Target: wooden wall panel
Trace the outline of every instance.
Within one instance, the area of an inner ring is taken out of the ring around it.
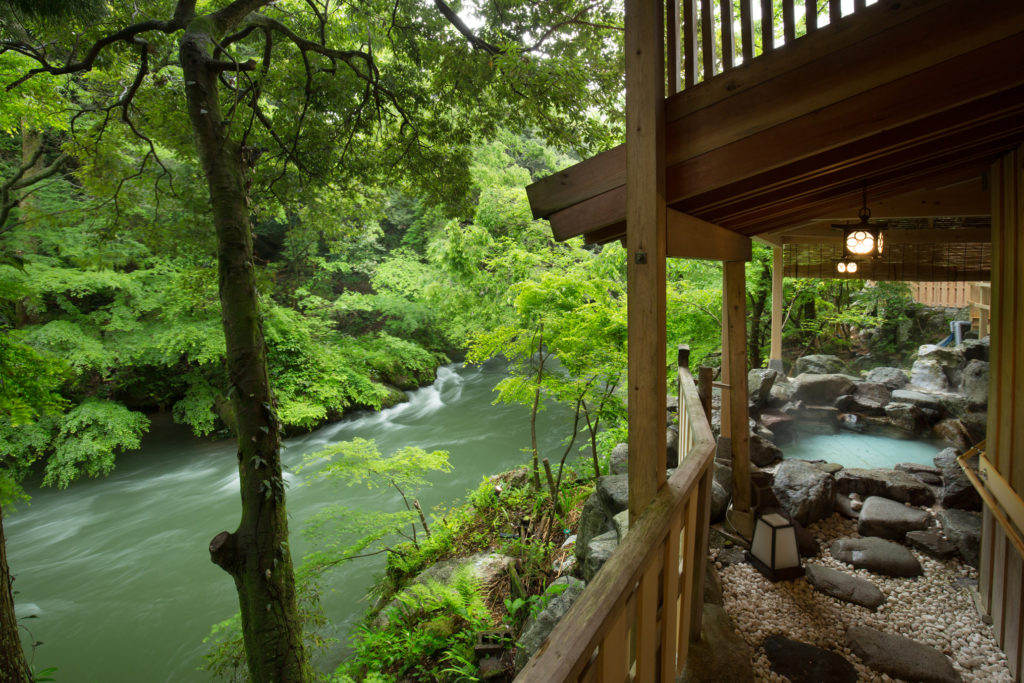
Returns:
[[[1024,400],[1015,389],[1024,381],[1024,148],[1019,148],[999,159],[991,168],[992,206],[992,313],[987,451],[989,459],[1018,495],[1024,491],[1024,407]],[[1021,680],[1024,657],[1024,561],[988,512],[983,517],[983,536],[979,588],[983,601],[988,604],[997,638],[1007,657],[1015,680]]]

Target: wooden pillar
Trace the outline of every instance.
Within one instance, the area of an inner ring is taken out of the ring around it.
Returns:
[[[1024,483],[1024,398],[1019,389],[1024,380],[1024,146],[1006,155],[994,164],[990,172],[992,200],[992,246],[989,395],[987,433],[987,456],[993,467],[1009,484],[1003,503],[1020,506]],[[1021,680],[1024,670],[1024,561],[992,514],[987,511],[983,518],[982,549],[979,573],[979,590],[992,615],[994,630],[1015,680]]]
[[[646,0],[627,0],[625,4],[627,237],[628,347],[629,511],[632,524],[666,480],[666,376],[665,305],[666,214],[664,180],[664,74],[663,3]]]
[[[771,307],[771,329],[769,363],[769,368],[774,369],[781,373],[785,372],[782,356],[783,292],[783,248],[774,246],[773,253]]]
[[[723,348],[723,358],[728,355],[729,379],[728,405],[723,401],[722,412],[728,411],[730,416],[732,459],[733,499],[730,521],[742,533],[749,537],[753,529],[753,521],[750,511],[750,472],[746,344],[745,263],[741,261],[726,261],[723,265],[723,290],[726,338],[727,346]]]

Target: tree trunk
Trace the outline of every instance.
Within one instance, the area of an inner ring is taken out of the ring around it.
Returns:
[[[289,548],[284,486],[280,458],[280,431],[267,371],[266,354],[254,268],[252,232],[246,189],[244,151],[228,137],[218,99],[217,70],[210,57],[214,37],[202,31],[210,24],[196,21],[184,34],[179,50],[186,87],[187,105],[201,163],[208,184],[218,247],[219,292],[225,336],[229,385],[236,421],[242,514],[239,526],[233,533],[221,532],[210,543],[211,559],[233,577],[238,591],[247,661],[252,681],[299,683],[313,679],[302,636],[302,627],[296,603],[293,567]]]
[[[0,509],[0,683],[30,683],[33,678],[22,648],[15,614],[12,588],[13,580],[10,574],[6,556],[6,543],[3,531],[2,509]]]

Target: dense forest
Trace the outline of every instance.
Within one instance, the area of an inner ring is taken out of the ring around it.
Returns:
[[[137,447],[153,413],[168,412],[197,435],[237,438],[243,501],[239,530],[213,539],[211,558],[232,576],[238,589],[249,672],[254,680],[313,680],[296,604],[279,457],[281,435],[303,433],[357,408],[377,409],[405,399],[403,391],[432,382],[436,367],[452,359],[506,357],[511,367],[497,398],[538,408],[542,397],[574,408],[584,456],[596,469],[626,428],[618,388],[625,371],[625,254],[620,244],[555,243],[546,224],[532,219],[524,187],[621,140],[621,16],[615,2],[479,3],[469,24],[445,2],[209,1],[111,3],[4,0],[0,2],[0,130],[0,504],[6,514],[24,495],[19,483],[34,472],[57,488],[112,470],[119,452]],[[859,332],[885,313],[886,323],[872,338],[873,347],[899,354],[907,337],[909,298],[899,287],[835,281],[787,282],[786,345],[795,351],[843,351],[866,342]],[[693,364],[716,364],[720,350],[721,270],[717,262],[680,261],[669,264],[668,340],[691,345]],[[766,361],[771,252],[758,246],[748,267],[749,357],[752,368]],[[15,681],[32,680],[8,610],[0,646],[0,667]],[[0,554],[1,608],[11,609],[8,567]],[[540,489],[538,454],[533,446],[533,480]]]

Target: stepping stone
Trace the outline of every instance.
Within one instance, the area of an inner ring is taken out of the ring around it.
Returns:
[[[837,491],[845,494],[856,493],[866,496],[880,496],[900,502],[908,502],[916,506],[927,506],[935,503],[935,493],[930,487],[908,472],[881,468],[847,468],[835,474]]]
[[[911,531],[906,534],[906,541],[913,547],[937,559],[943,560],[951,558],[957,554],[957,547],[936,530],[925,530],[923,531]]]
[[[926,529],[930,521],[930,515],[926,511],[915,508],[910,508],[900,503],[878,496],[871,496],[865,500],[859,515],[858,526],[858,532],[863,536],[873,536],[895,540],[902,540],[907,532]]]
[[[856,539],[852,538],[835,540],[830,547],[830,552],[835,559],[852,565],[856,568],[863,568],[873,572],[898,577],[913,577],[923,575],[923,570],[919,562],[907,548],[895,542],[874,537]]]
[[[778,635],[771,635],[763,641],[762,646],[771,663],[771,670],[787,678],[793,683],[820,683],[824,681],[831,683],[857,683],[857,672],[853,665],[839,654]]]
[[[805,574],[808,581],[814,588],[830,596],[874,610],[886,600],[879,589],[871,582],[831,568],[813,564],[808,564],[805,568]]]
[[[958,683],[962,680],[946,656],[936,649],[906,637],[882,632],[865,626],[853,626],[846,632],[846,641],[849,648],[871,668],[894,677],[910,681],[925,683]]]

